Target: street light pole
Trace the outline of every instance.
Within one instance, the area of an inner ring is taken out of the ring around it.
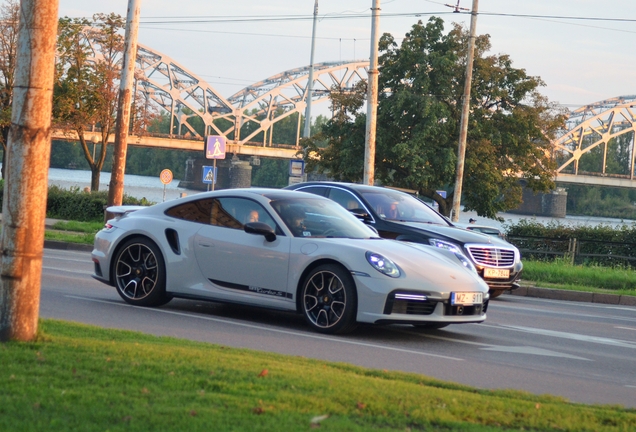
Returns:
[[[367,117],[366,122],[365,145],[365,151],[363,183],[369,185],[374,185],[374,171],[376,144],[376,128],[378,97],[378,36],[380,16],[380,0],[373,0],[372,15],[372,24],[370,54],[370,67],[368,73]]]
[[[465,157],[470,103],[470,97],[475,43],[476,25],[478,9],[478,0],[473,0],[472,5],[470,28],[470,32],[467,55],[467,60],[465,76],[465,82],[460,127],[457,162],[456,177],[451,218],[452,222],[458,222],[459,218],[463,179]]]
[[[123,197],[124,179],[126,159],[128,132],[130,120],[131,96],[133,86],[136,55],[141,0],[129,0],[125,35],[124,52],[116,121],[112,172],[109,186],[108,201],[108,206],[121,205]]]
[[[315,0],[313,20],[312,39],[310,59],[310,65],[307,90],[306,105],[304,128],[303,137],[307,138],[310,137],[311,108],[313,88],[314,57],[316,28],[318,12],[318,0]]]

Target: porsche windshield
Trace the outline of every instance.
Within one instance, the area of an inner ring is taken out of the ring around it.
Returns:
[[[447,226],[450,225],[444,218],[420,200],[408,194],[402,192],[385,189],[378,190],[377,188],[372,191],[359,191],[375,211],[381,219],[409,222],[431,223]]]
[[[379,238],[375,233],[338,204],[330,200],[311,198],[296,198],[272,201],[271,205],[288,227],[295,237],[350,238],[360,239],[367,238]]]

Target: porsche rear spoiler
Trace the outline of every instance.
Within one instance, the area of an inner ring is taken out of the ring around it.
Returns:
[[[113,206],[107,207],[105,211],[109,214],[113,215],[114,218],[118,219],[124,216],[129,213],[146,208],[146,206],[132,205],[121,205],[119,206]]]

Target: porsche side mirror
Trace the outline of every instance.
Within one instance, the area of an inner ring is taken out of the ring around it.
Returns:
[[[263,235],[268,242],[272,242],[276,240],[276,236],[275,232],[272,227],[262,222],[251,222],[244,225],[244,231],[250,234]]]

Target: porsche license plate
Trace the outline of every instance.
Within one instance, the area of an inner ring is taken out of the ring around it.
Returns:
[[[483,302],[483,294],[480,292],[452,292],[451,295],[451,305],[468,305],[479,304]]]
[[[499,269],[485,268],[484,271],[484,277],[489,278],[502,278],[506,279],[509,278],[510,270],[508,269]]]

